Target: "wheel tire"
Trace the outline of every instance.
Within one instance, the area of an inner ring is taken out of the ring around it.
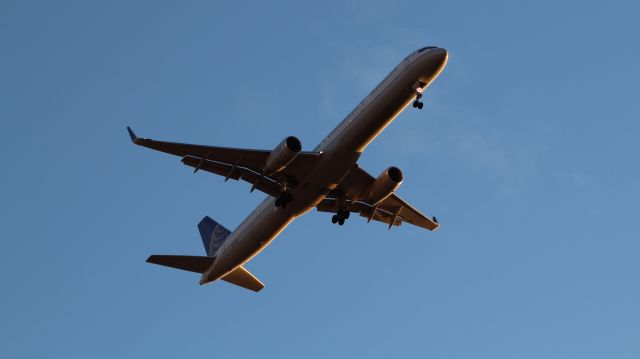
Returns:
[[[421,109],[423,108],[423,104],[421,101],[418,105],[419,106],[416,108]]]
[[[343,216],[344,219],[349,219],[350,215],[350,212],[348,211],[344,211]]]
[[[414,107],[412,108],[417,108],[418,104],[417,101],[414,101],[412,105]]]
[[[277,198],[275,202],[275,207],[280,207],[281,205],[281,199],[279,198]]]
[[[341,218],[338,220],[338,224],[341,226],[344,225],[345,221],[343,218]]]
[[[337,223],[338,221],[338,217],[337,215],[333,215],[331,220],[333,224]]]

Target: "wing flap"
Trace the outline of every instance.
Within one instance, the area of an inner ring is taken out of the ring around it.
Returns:
[[[209,172],[225,177],[224,179],[243,180],[252,184],[257,189],[272,196],[277,196],[280,192],[280,187],[277,182],[250,169],[243,167],[235,166],[217,161],[205,160],[190,156],[186,156],[181,160],[185,165]]]
[[[221,279],[232,284],[251,290],[257,292],[264,288],[264,284],[259,280],[251,273],[243,267],[239,266],[234,270],[223,277]]]

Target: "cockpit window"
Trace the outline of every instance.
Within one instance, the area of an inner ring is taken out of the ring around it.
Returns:
[[[438,47],[435,46],[427,46],[429,47],[424,47],[418,50],[417,52],[420,53],[424,51],[430,49],[434,49]]]

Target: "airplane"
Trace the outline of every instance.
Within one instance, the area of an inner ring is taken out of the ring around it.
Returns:
[[[194,173],[201,170],[223,176],[225,180],[242,180],[251,184],[250,193],[256,189],[269,195],[235,230],[231,231],[207,216],[199,222],[198,226],[207,256],[169,255],[150,255],[147,262],[202,274],[200,286],[219,279],[256,292],[264,288],[264,284],[243,266],[260,252],[295,219],[315,208],[319,211],[334,213],[331,222],[342,226],[353,211],[366,219],[385,223],[390,228],[406,222],[432,231],[440,227],[437,219],[423,214],[395,193],[403,180],[403,172],[392,165],[375,177],[358,166],[357,162],[364,149],[410,104],[417,109],[423,109],[422,93],[442,71],[448,61],[448,52],[442,48],[431,46],[414,51],[401,61],[338,125],[313,151],[303,151],[300,139],[289,135],[272,150],[261,150],[207,146],[159,141],[137,137],[129,126],[127,130],[134,144],[179,156],[183,164],[194,168]]]

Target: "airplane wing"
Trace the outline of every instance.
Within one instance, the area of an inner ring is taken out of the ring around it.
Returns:
[[[374,177],[362,169],[356,166],[343,180],[334,191],[331,192],[317,207],[317,211],[336,212],[339,206],[337,192],[345,193],[346,197],[351,199],[348,204],[348,211],[358,213],[362,216],[368,218],[368,221],[373,220],[382,222],[392,226],[398,226],[405,222],[430,230],[435,230],[440,226],[435,217],[431,218],[425,215],[400,197],[393,193],[376,206],[366,202],[363,195],[375,180]]]
[[[194,172],[202,170],[222,176],[226,179],[243,180],[252,184],[252,189],[257,189],[274,196],[280,193],[279,179],[284,176],[296,179],[301,179],[317,164],[320,154],[316,152],[302,152],[282,171],[273,176],[266,176],[261,173],[271,150],[260,150],[209,146],[160,141],[137,137],[130,127],[126,127],[134,144],[182,157],[182,163],[195,168]]]

